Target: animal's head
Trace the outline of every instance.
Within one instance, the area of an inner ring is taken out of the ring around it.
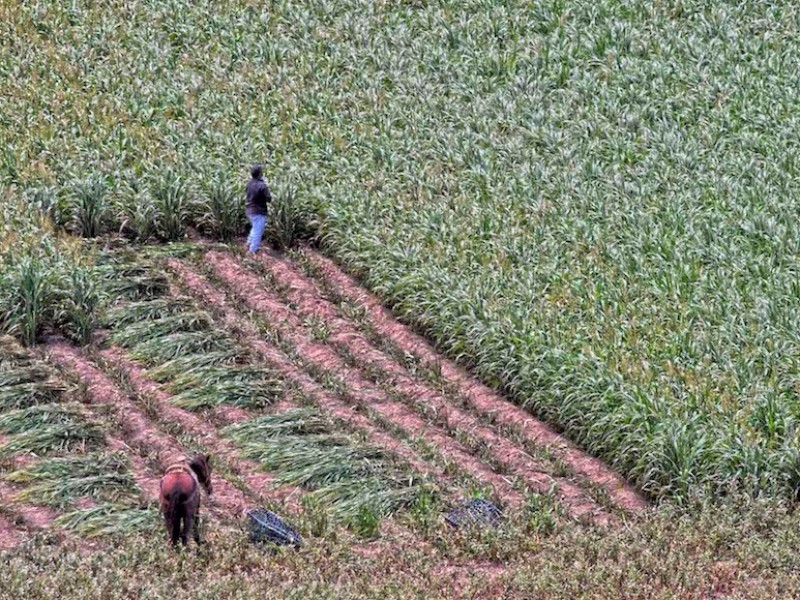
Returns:
[[[211,456],[209,455],[197,454],[191,461],[189,465],[196,475],[201,484],[210,496],[213,492],[213,488],[211,480]]]

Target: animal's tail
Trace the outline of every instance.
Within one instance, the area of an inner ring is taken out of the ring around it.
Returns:
[[[177,489],[170,491],[168,498],[167,509],[166,511],[167,515],[168,527],[172,543],[177,544],[180,538],[182,513],[181,508],[182,504],[180,500],[181,491]]]

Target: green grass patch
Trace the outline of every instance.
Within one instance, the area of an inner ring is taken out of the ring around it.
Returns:
[[[580,597],[588,600],[614,598],[679,598],[722,593],[735,597],[775,600],[800,595],[796,574],[800,564],[799,514],[781,506],[740,504],[706,509],[692,517],[665,509],[624,527],[595,530],[567,522],[546,537],[526,531],[515,518],[502,530],[458,535],[444,525],[433,549],[405,539],[387,547],[383,538],[373,552],[353,552],[351,536],[310,537],[299,550],[268,552],[248,542],[243,531],[210,525],[209,545],[196,551],[176,553],[169,547],[155,511],[125,505],[97,508],[75,514],[75,524],[86,523],[89,531],[110,533],[113,537],[96,552],[49,544],[47,539],[37,540],[2,556],[6,567],[0,573],[0,598],[48,600],[99,597],[168,597],[177,589],[207,590],[217,598],[262,598],[267,588],[271,598],[365,598],[408,599],[409,593],[431,599],[504,597],[510,599]]]
[[[10,436],[8,440],[0,446],[0,458],[6,458],[21,454],[45,455],[51,453],[59,453],[96,448],[104,443],[104,435],[100,426],[88,419],[81,405],[73,403],[35,405],[8,411],[0,414],[0,432]]]
[[[131,348],[132,357],[157,365],[184,356],[194,354],[226,353],[230,355],[235,355],[237,350],[232,340],[215,336],[212,331],[181,331],[138,343]]]

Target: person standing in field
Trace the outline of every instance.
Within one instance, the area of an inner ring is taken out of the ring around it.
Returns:
[[[255,254],[261,245],[262,237],[268,221],[268,211],[267,204],[273,199],[269,188],[263,179],[263,169],[261,165],[253,165],[250,170],[251,178],[246,187],[246,214],[251,225],[251,229],[247,241],[249,254]]]

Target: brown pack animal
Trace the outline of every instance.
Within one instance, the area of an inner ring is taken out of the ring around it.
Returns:
[[[199,513],[201,494],[200,485],[204,487],[210,497],[213,491],[211,480],[211,456],[199,454],[190,461],[179,462],[169,467],[160,481],[160,497],[161,511],[164,517],[168,533],[173,545],[177,545],[179,538],[185,547],[191,534],[197,544],[201,544],[199,530],[195,523]]]

